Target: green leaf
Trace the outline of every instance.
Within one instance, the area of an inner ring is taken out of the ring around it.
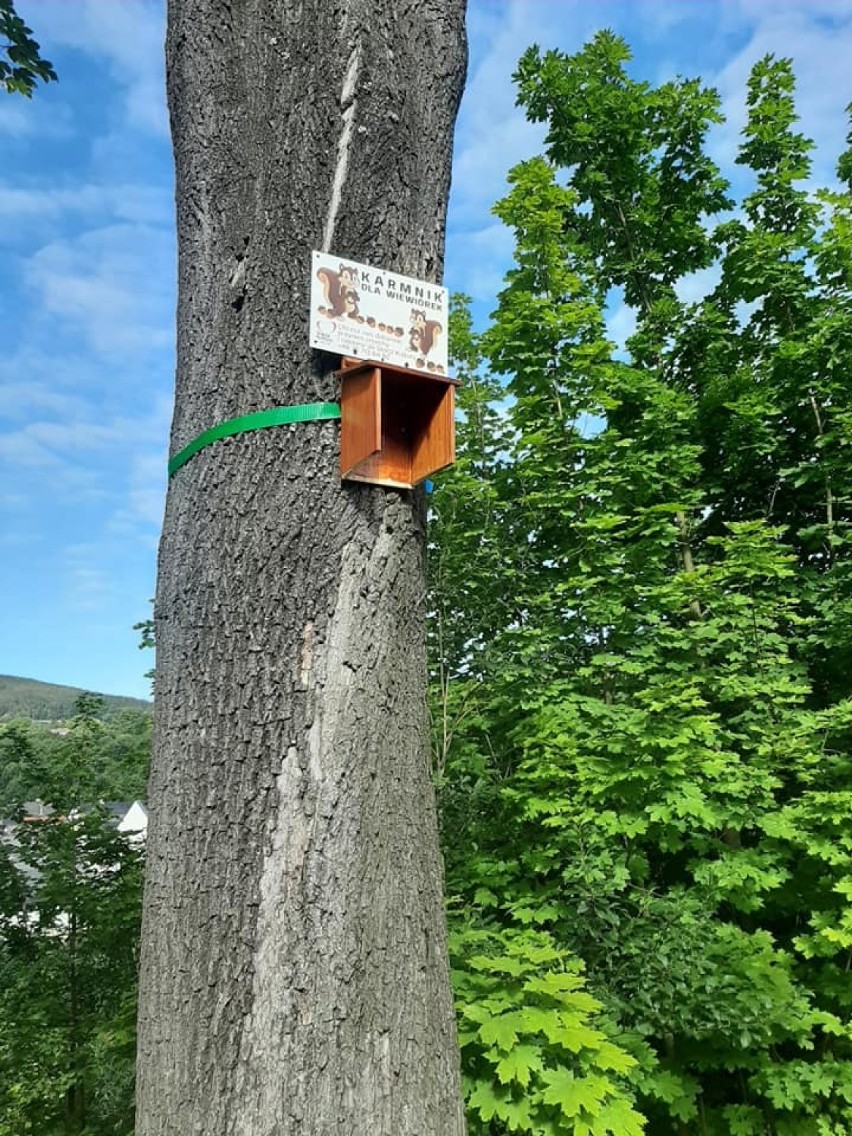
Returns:
[[[564,1068],[543,1071],[542,1078],[547,1086],[542,1095],[545,1103],[558,1106],[562,1113],[569,1118],[578,1116],[584,1111],[594,1116],[601,1111],[601,1103],[613,1090],[612,1084],[606,1078],[595,1076],[577,1077],[572,1070]]]
[[[498,1079],[505,1084],[515,1080],[525,1088],[529,1085],[531,1073],[542,1069],[541,1051],[538,1047],[527,1045],[516,1045],[507,1055],[500,1058],[495,1067]]]
[[[500,1114],[501,1109],[509,1098],[507,1091],[497,1088],[489,1081],[478,1081],[474,1090],[468,1099],[468,1106],[476,1111],[483,1120],[488,1121]]]
[[[642,1136],[645,1130],[646,1120],[640,1113],[636,1112],[626,1100],[616,1099],[606,1103],[592,1122],[591,1129],[595,1136]]]
[[[521,1026],[520,1015],[511,1012],[490,1018],[481,1025],[479,1032],[484,1042],[490,1045],[494,1045],[506,1052],[514,1047],[518,1039],[518,1030]]]

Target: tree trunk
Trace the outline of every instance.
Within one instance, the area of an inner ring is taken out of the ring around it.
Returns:
[[[156,717],[141,971],[137,1134],[180,1136],[453,1136],[463,1132],[454,1018],[447,972],[440,864],[428,760],[425,676],[422,494],[339,483],[337,422],[311,422],[236,436],[200,451],[170,482],[161,547],[156,605]],[[173,454],[214,423],[271,406],[338,399],[333,358],[308,349],[308,300],[313,247],[434,281],[441,273],[452,132],[466,66],[462,0],[170,0],[166,61],[177,173],[179,272],[177,393],[171,443]]]

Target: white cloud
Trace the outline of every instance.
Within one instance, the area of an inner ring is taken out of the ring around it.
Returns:
[[[557,42],[565,24],[559,20],[567,9],[576,23],[585,18],[580,6],[555,5],[518,0],[497,4],[489,0],[480,0],[470,5],[468,21],[475,50],[457,125],[449,219],[449,234],[446,283],[454,290],[462,290],[481,303],[492,305],[512,256],[513,236],[501,223],[488,219],[491,206],[506,192],[508,171],[517,163],[541,151],[544,134],[543,127],[527,122],[524,111],[515,105],[516,93],[511,78],[523,50],[536,39],[544,46]]]
[[[107,531],[113,535],[135,539],[148,548],[155,548],[162,523],[165,499],[165,461],[158,463],[160,471],[159,484],[131,486],[128,492],[125,505],[112,515],[107,526]]]
[[[91,185],[82,185],[71,188],[29,189],[0,184],[0,217],[5,221],[13,220],[17,222],[31,218],[54,217],[66,212],[99,213],[104,207],[104,188]]]
[[[493,304],[502,286],[507,266],[511,263],[514,244],[514,234],[500,222],[495,221],[487,227],[457,235],[448,252],[448,269],[451,276],[453,288],[471,296],[474,301]]]
[[[66,546],[62,560],[66,598],[71,607],[84,610],[97,610],[105,606],[116,594],[116,585],[109,572],[102,567],[103,555],[101,546],[95,543],[84,543]]]
[[[48,494],[51,502],[63,501],[109,503],[113,511],[105,520],[107,529],[140,536],[150,545],[162,519],[170,400],[160,395],[149,412],[134,418],[116,413],[94,421],[95,405],[86,404],[80,417],[31,421],[18,429],[0,434],[0,469],[7,485],[10,503],[16,499]]]
[[[5,136],[9,144],[20,144],[36,138],[43,142],[67,138],[75,134],[75,122],[70,108],[61,101],[58,84],[52,83],[48,86],[40,86],[31,100],[17,94],[9,96],[4,91],[0,91],[0,136]]]
[[[168,437],[172,406],[172,399],[162,396],[156,400],[151,412],[140,424],[135,448],[129,456],[126,496],[122,504],[114,513],[107,524],[108,531],[114,534],[134,537],[150,547],[154,547],[162,522],[167,479]]]
[[[67,417],[82,414],[85,404],[81,398],[55,389],[55,385],[30,378],[25,381],[3,381],[0,385],[0,418],[10,421],[31,419],[34,412],[46,412]],[[9,374],[14,373],[14,369],[9,367]]]
[[[684,276],[677,282],[675,289],[679,299],[685,304],[694,304],[705,298],[719,283],[721,276],[721,272],[718,264],[709,268],[698,270]]]
[[[49,187],[29,188],[0,183],[0,221],[17,223],[60,218],[68,219],[69,215],[77,214],[102,220],[111,217],[147,225],[170,225],[173,215],[171,196],[167,187],[154,185],[87,183],[64,187]],[[15,232],[6,229],[6,234],[11,237]],[[5,232],[0,227],[0,237]]]
[[[0,463],[6,462],[10,467],[41,468],[51,468],[55,470],[63,465],[59,457],[40,441],[31,435],[28,427],[20,431],[7,433],[0,435]]]
[[[12,137],[21,137],[32,133],[35,127],[34,116],[29,111],[29,107],[23,99],[13,98],[7,98],[5,95],[0,103],[0,135],[6,135]]]
[[[515,92],[511,79],[521,53],[539,32],[546,42],[552,29],[548,5],[532,5],[521,0],[512,0],[498,8],[502,18],[497,18],[494,10],[484,11],[481,4],[472,9],[471,17],[481,24],[480,36],[488,43],[480,58],[474,61],[462,103],[457,129],[453,181],[453,208],[455,221],[462,224],[482,214],[504,192],[506,172],[519,161],[537,152],[543,136],[541,128],[527,122],[523,111],[515,106]]]
[[[759,20],[767,16],[767,12],[793,16],[798,19],[805,18],[811,21],[819,19],[827,19],[831,21],[852,16],[852,0],[773,0],[772,5],[767,5],[764,0],[733,0],[733,6],[745,14]]]
[[[163,96],[164,81],[163,45],[165,30],[165,8],[161,0],[134,0],[128,3],[117,0],[66,0],[62,3],[46,4],[20,3],[20,13],[34,25],[44,53],[50,57],[51,45],[60,45],[105,58],[113,77],[124,88],[124,117],[128,126],[156,135],[168,135],[168,123]]]
[[[636,314],[635,309],[628,307],[624,302],[614,298],[611,308],[611,312],[606,321],[606,337],[615,343],[618,352],[623,352],[627,339],[636,331]]]
[[[107,422],[98,422],[79,420],[72,421],[36,422],[26,428],[29,437],[56,452],[67,454],[83,454],[104,451],[121,445],[135,433],[136,425],[135,420],[118,418]]]
[[[637,0],[633,0],[632,5],[637,21],[641,23],[649,39],[658,39],[670,34],[674,29],[692,20],[698,4],[687,0]],[[699,0],[701,4],[707,0]]]
[[[27,283],[39,292],[43,310],[69,323],[96,351],[107,354],[140,353],[170,346],[173,339],[173,315],[172,288],[174,251],[172,235],[163,229],[148,226],[119,224],[89,231],[45,246],[28,261],[25,271]]]
[[[850,98],[849,61],[852,56],[852,0],[811,0],[806,4],[780,1],[770,5],[754,0],[738,0],[731,6],[748,22],[749,40],[715,75],[706,77],[720,92],[727,121],[725,127],[714,135],[714,158],[727,165],[735,158],[746,116],[746,84],[753,65],[766,54],[792,59],[797,82],[796,105],[801,120],[797,128],[816,142],[812,184],[822,184],[834,181],[834,162],[843,145],[847,127],[844,109]]]

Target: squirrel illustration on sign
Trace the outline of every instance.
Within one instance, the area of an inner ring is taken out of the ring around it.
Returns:
[[[411,323],[409,335],[409,348],[414,352],[425,357],[436,343],[442,331],[442,326],[439,321],[427,320],[425,311],[411,309]]]
[[[319,309],[320,314],[336,318],[344,315],[350,318],[358,318],[359,312],[358,305],[360,297],[356,289],[358,278],[358,269],[341,263],[337,272],[324,267],[317,270],[317,277],[322,284],[327,307]]]

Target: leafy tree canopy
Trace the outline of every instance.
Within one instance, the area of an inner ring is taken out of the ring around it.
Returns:
[[[52,815],[4,826],[0,846],[0,1136],[70,1136],[73,1132],[95,1136],[129,1136],[133,1127],[134,1035],[143,853],[138,841],[117,831],[107,810],[94,803],[104,785],[103,726],[97,715],[102,708],[94,696],[82,696],[69,730],[49,748],[39,747],[37,738],[18,727],[13,736],[15,752],[29,759],[20,775],[30,777],[27,787],[55,806]]]
[[[455,351],[466,378],[459,460],[434,493],[431,551],[435,743],[453,916],[459,936],[492,935],[508,955],[546,942],[591,999],[583,1023],[618,1049],[616,1116],[601,1098],[546,1114],[561,1088],[573,1103],[578,1075],[599,1076],[592,1042],[579,1070],[550,1033],[501,1032],[489,1059],[482,1031],[465,1049],[472,1132],[628,1133],[646,1127],[657,1136],[838,1136],[852,1128],[850,880],[852,876],[852,658],[852,499],[850,353],[852,342],[852,162],[847,149],[837,162],[838,187],[817,193],[808,184],[812,145],[797,129],[791,61],[766,56],[751,71],[738,161],[752,183],[739,203],[707,151],[707,131],[721,120],[718,94],[698,81],[678,79],[656,87],[631,75],[628,45],[604,31],[575,55],[529,49],[518,67],[519,98],[531,118],[547,123],[546,153],[516,167],[495,212],[516,234],[515,258],[489,329],[475,335],[463,307],[455,316]],[[518,967],[490,950],[477,966],[513,975],[495,1004],[518,1016],[539,1008]],[[625,303],[636,330],[621,350],[607,335],[607,302]],[[510,1111],[511,1067],[534,1088],[529,1118]],[[688,300],[697,271],[711,283],[703,300]],[[462,1017],[471,981],[460,949]]]
[[[52,64],[41,56],[39,44],[32,38],[32,31],[16,13],[13,0],[0,0],[0,51],[5,58],[0,58],[0,81],[8,93],[18,93],[30,98],[38,81],[47,82],[58,79]]]

